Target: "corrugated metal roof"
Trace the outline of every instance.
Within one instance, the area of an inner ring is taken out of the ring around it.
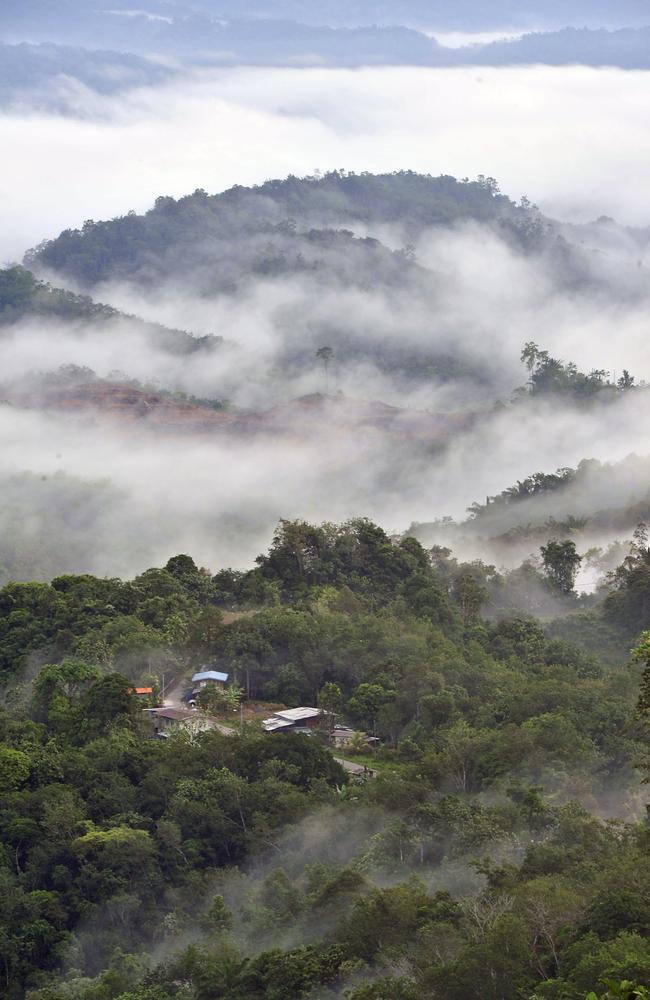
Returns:
[[[275,717],[293,722],[316,717],[320,715],[321,713],[320,709],[309,707],[301,707],[293,709],[279,711],[275,713]]]
[[[192,678],[192,682],[199,682],[203,680],[213,680],[222,682],[226,682],[228,680],[229,674],[216,671],[203,671],[195,674]]]
[[[284,720],[277,717],[273,717],[263,721],[263,726],[266,732],[272,732],[291,727],[292,723],[288,720]]]
[[[191,718],[196,718],[200,717],[198,713],[190,710],[185,710],[169,708],[156,708],[152,709],[144,709],[144,711],[157,718],[163,718],[171,720],[183,720]]]

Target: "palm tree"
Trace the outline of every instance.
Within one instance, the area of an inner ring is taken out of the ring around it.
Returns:
[[[326,377],[327,391],[329,395],[329,366],[334,356],[334,350],[328,346],[323,346],[317,350],[316,355],[317,358],[322,361]]]
[[[231,686],[225,689],[224,694],[226,705],[229,711],[233,712],[237,710],[239,707],[244,695],[244,691],[240,688],[236,686]]]
[[[368,753],[369,747],[365,735],[361,732],[355,731],[344,745],[345,752],[349,755],[355,755]]]

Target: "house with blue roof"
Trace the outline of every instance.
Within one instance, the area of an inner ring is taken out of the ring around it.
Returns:
[[[208,687],[213,686],[223,690],[229,678],[229,674],[213,670],[207,670],[196,673],[192,678],[193,693],[196,694],[200,691]]]

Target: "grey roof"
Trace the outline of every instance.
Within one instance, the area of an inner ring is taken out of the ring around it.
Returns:
[[[348,772],[354,775],[374,775],[374,770],[365,766],[352,761],[339,758],[337,758],[337,762]]]
[[[290,728],[292,725],[291,721],[281,719],[277,717],[273,717],[263,721],[263,727],[266,732],[272,732],[284,729]]]
[[[203,680],[212,680],[219,681],[224,683],[228,680],[229,674],[217,671],[209,670],[210,671],[197,672],[192,678],[192,682],[199,682]]]
[[[274,717],[292,722],[296,722],[305,719],[313,718],[318,716],[321,714],[321,710],[317,708],[307,707],[300,707],[295,709],[283,710],[274,713]]]
[[[171,721],[185,722],[190,721],[197,722],[202,725],[208,724],[218,728],[223,732],[226,727],[221,727],[217,720],[203,712],[198,711],[195,709],[155,708],[153,709],[143,709],[143,712],[147,714],[152,718],[159,718]]]
[[[293,727],[296,723],[322,715],[320,708],[300,707],[293,709],[281,710],[274,713],[272,717],[263,720],[263,726],[266,732],[272,732]]]
[[[154,708],[152,709],[144,709],[145,712],[157,718],[163,718],[177,721],[192,718],[197,718],[199,714],[194,711],[170,708]]]

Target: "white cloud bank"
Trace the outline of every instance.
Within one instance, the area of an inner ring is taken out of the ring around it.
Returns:
[[[650,133],[647,128],[650,94],[648,73],[605,69],[532,67],[512,69],[467,68],[452,70],[402,68],[347,70],[240,69],[205,72],[181,83],[134,92],[122,98],[101,98],[79,89],[75,95],[80,118],[65,118],[22,110],[0,116],[3,198],[0,213],[0,260],[20,258],[25,248],[87,218],[106,218],[129,210],[144,211],[160,193],[179,196],[201,186],[214,193],[235,183],[250,184],[275,176],[335,168],[378,171],[404,168],[459,176],[494,175],[504,191],[518,198],[523,192],[547,210],[565,218],[589,218],[605,212],[633,225],[650,223]]]
[[[26,247],[84,221],[147,208],[158,194],[183,195],[200,186],[210,191],[316,169],[390,170],[404,168],[463,176],[492,173],[515,199],[525,193],[548,211],[576,218],[612,214],[629,223],[650,223],[650,134],[646,129],[649,75],[605,70],[532,68],[512,70],[236,70],[205,73],[183,83],[106,100],[77,90],[78,119],[23,112],[0,117],[3,197],[0,207],[0,258],[19,258]],[[367,513],[391,529],[450,513],[461,517],[465,506],[539,469],[575,464],[587,456],[616,461],[632,451],[647,452],[648,401],[642,394],[613,409],[581,413],[562,409],[495,412],[455,440],[446,455],[432,456],[375,433],[351,434],[335,415],[289,433],[245,439],[158,435],[127,425],[3,409],[0,413],[0,478],[33,469],[38,482],[58,471],[87,480],[110,478],[120,498],[108,501],[95,526],[69,518],[72,536],[89,539],[88,554],[74,567],[127,574],[184,549],[214,568],[231,561],[243,567],[265,545],[278,516],[337,519]],[[593,255],[593,270],[603,274],[598,293],[566,291],[542,263],[521,259],[491,234],[469,226],[452,233],[425,233],[417,249],[418,260],[444,279],[431,302],[398,303],[355,290],[318,302],[319,316],[336,321],[341,313],[368,345],[396,335],[464,352],[500,368],[505,392],[525,378],[516,357],[529,338],[584,367],[630,368],[641,378],[650,373],[646,344],[647,270],[630,267],[624,240],[620,274],[606,256]],[[275,320],[289,305],[300,313],[311,290],[292,282],[255,285],[242,300],[205,300],[186,288],[164,287],[146,298],[140,288],[106,286],[98,296],[149,318],[227,337],[239,346],[211,356],[172,357],[155,351],[132,331],[68,330],[58,324],[29,322],[0,340],[0,367],[9,382],[34,369],[86,363],[104,375],[117,366],[133,376],[258,407],[322,388],[322,374],[314,363],[303,372],[281,375],[287,333]],[[465,387],[409,386],[365,363],[332,372],[333,389],[418,409],[473,408],[487,403],[463,395]]]

